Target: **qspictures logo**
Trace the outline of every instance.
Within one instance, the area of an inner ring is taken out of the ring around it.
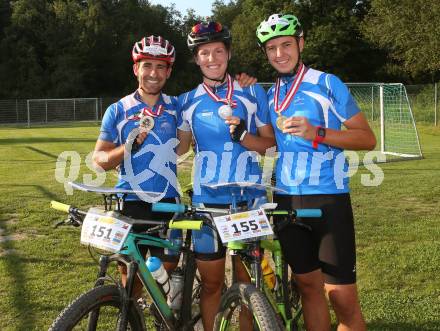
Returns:
[[[344,189],[349,178],[356,174],[362,164],[367,171],[360,175],[361,184],[365,186],[378,186],[384,181],[384,174],[378,163],[385,162],[385,156],[379,152],[375,151],[364,153],[361,159],[358,153],[350,151],[343,153],[337,153],[330,151],[326,153],[318,152],[290,152],[282,154],[275,152],[275,147],[267,150],[263,161],[258,153],[247,151],[236,154],[233,149],[233,143],[229,142],[224,144],[224,150],[221,154],[208,151],[201,151],[194,156],[192,177],[195,195],[200,194],[203,184],[218,183],[232,181],[265,184],[270,184],[277,161],[277,186],[295,186],[306,185],[311,186],[328,185],[329,177],[335,189]],[[120,179],[128,183],[142,201],[155,202],[163,198],[171,187],[181,194],[179,181],[174,170],[177,165],[177,157],[175,149],[179,142],[175,137],[164,142],[153,132],[149,132],[154,138],[156,144],[146,144],[139,150],[134,153],[131,149],[131,145],[127,145],[124,155],[124,173],[119,175]],[[55,179],[64,186],[67,195],[74,194],[67,182],[81,180],[79,176],[81,163],[81,155],[75,151],[65,151],[59,155],[55,170]],[[93,151],[86,156],[85,165],[92,174],[86,173],[82,175],[82,182],[87,185],[99,187],[105,183],[107,173],[102,169],[93,165]],[[155,191],[147,191],[143,189],[145,183],[159,177],[163,179],[163,187],[155,187]],[[248,174],[249,164],[254,164],[262,170],[259,174]],[[94,155],[103,162],[108,161],[108,153],[100,152]],[[151,156],[148,163],[144,163],[143,155],[147,153]],[[139,133],[136,128],[130,135],[129,139],[135,137]]]

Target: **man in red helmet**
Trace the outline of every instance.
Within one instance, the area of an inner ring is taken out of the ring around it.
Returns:
[[[176,173],[176,164],[177,156],[174,149],[177,143],[176,136],[176,99],[161,92],[172,71],[172,66],[175,60],[175,50],[172,44],[162,37],[150,35],[135,43],[132,52],[133,70],[138,82],[138,87],[136,91],[108,107],[103,117],[100,135],[96,143],[93,161],[95,165],[107,171],[119,167],[119,179],[116,187],[122,189],[133,190],[138,193],[128,195],[123,203],[122,214],[138,219],[160,220],[171,219],[172,214],[157,213],[151,211],[151,203],[159,201],[175,203],[179,197]],[[150,255],[159,256],[167,270],[174,268],[177,262],[177,256],[165,254],[163,249],[155,247],[150,247]],[[134,287],[134,295],[140,297],[142,285],[137,278]],[[167,234],[161,234],[172,238],[181,235],[176,230]],[[126,278],[126,267],[121,268],[123,283]]]

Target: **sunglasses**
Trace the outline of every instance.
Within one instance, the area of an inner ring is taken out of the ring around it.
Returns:
[[[192,28],[192,33],[198,35],[210,33],[216,33],[222,31],[222,26],[220,23],[214,22],[210,22],[208,23],[199,23]]]

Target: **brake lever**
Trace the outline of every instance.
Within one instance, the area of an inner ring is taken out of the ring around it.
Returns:
[[[69,215],[69,216],[66,220],[62,221],[58,221],[54,223],[53,227],[56,228],[60,227],[58,226],[70,225],[76,227],[80,227],[82,224],[83,223],[81,218],[77,217],[76,217],[73,215]]]

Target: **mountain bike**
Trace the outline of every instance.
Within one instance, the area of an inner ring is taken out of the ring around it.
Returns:
[[[298,330],[298,322],[302,313],[299,294],[293,277],[289,276],[288,264],[283,259],[280,244],[276,237],[276,232],[281,231],[283,227],[291,223],[307,228],[307,224],[302,223],[297,219],[307,217],[321,217],[321,210],[317,209],[275,210],[277,204],[271,203],[264,204],[248,218],[250,211],[242,211],[237,213],[237,198],[246,195],[246,189],[255,188],[276,191],[281,191],[268,185],[237,182],[206,185],[212,188],[228,187],[237,190],[232,194],[233,202],[229,210],[225,212],[224,223],[216,223],[220,236],[232,254],[240,258],[248,273],[251,280],[251,284],[233,282],[232,286],[223,294],[219,310],[215,320],[215,330],[234,330],[239,328],[239,314],[241,309],[245,308],[252,314],[255,328],[261,330]],[[199,213],[214,212],[221,212],[210,208],[199,208],[191,206],[156,203],[152,209],[181,213],[188,216]],[[272,257],[275,267],[276,285],[272,288],[264,279],[261,268],[261,263],[264,252]],[[273,227],[262,215],[268,217],[276,215],[282,218],[275,226],[275,234],[271,240],[267,236],[268,231],[261,231],[263,227]],[[233,239],[224,240],[227,226],[230,230]],[[248,234],[245,236],[234,235],[244,232]],[[233,262],[232,278],[235,275]],[[227,221],[231,223],[226,226]]]
[[[199,230],[203,224],[203,217],[177,217],[170,220],[158,221],[140,220],[121,215],[121,205],[126,195],[140,193],[135,191],[110,188],[98,188],[76,183],[70,183],[72,187],[85,191],[103,194],[105,209],[101,210],[93,207],[86,211],[55,201],[50,202],[52,208],[68,213],[68,219],[56,225],[64,224],[82,227],[81,241],[94,249],[99,249],[99,271],[94,287],[73,300],[56,318],[49,330],[146,330],[144,315],[132,294],[135,277],[138,276],[154,306],[153,313],[157,330],[192,330],[201,317],[195,304],[197,304],[199,288],[195,276],[196,270],[194,254],[191,248],[191,230]],[[147,268],[145,258],[140,252],[139,248],[144,245],[166,248],[181,253],[182,259],[179,267],[183,276],[182,304],[180,310],[172,310],[167,302],[167,298]],[[167,228],[186,230],[186,237],[180,245],[169,240],[151,236]],[[108,275],[109,266],[115,263],[125,265],[127,269],[127,279],[125,287]],[[151,225],[152,227],[138,234],[132,230],[133,225]]]

